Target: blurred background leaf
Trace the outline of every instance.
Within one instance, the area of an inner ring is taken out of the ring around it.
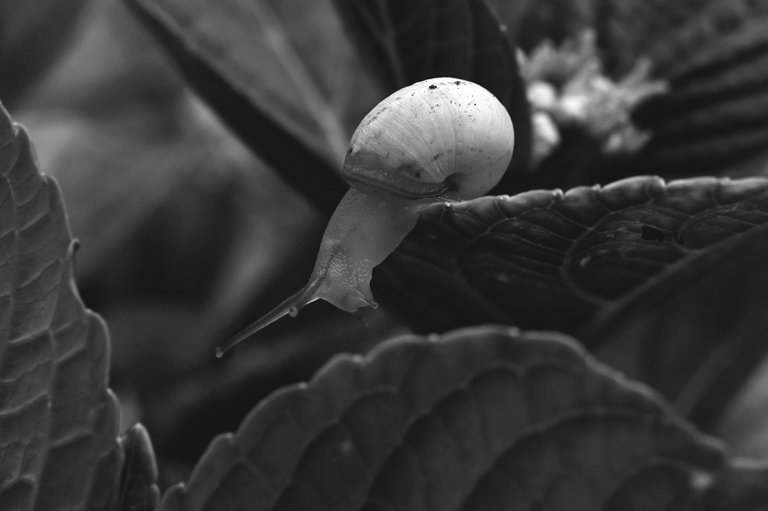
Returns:
[[[0,97],[5,104],[12,108],[27,93],[34,82],[47,72],[49,67],[66,47],[78,28],[81,14],[91,0],[72,0],[65,2],[54,0],[44,0],[20,3],[13,0],[0,0],[0,7],[0,93]]]
[[[685,22],[644,50],[654,63],[655,75],[669,82],[670,94],[652,98],[634,114],[638,125],[654,135],[627,170],[651,168],[667,174],[690,175],[712,174],[749,175],[764,173],[768,163],[768,56],[768,2],[721,2],[715,2],[684,18]]]
[[[657,174],[668,179],[708,174],[738,176],[753,175],[763,172],[768,161],[768,120],[764,106],[768,76],[768,5],[764,1],[686,0],[681,2],[600,0],[569,2],[546,0],[542,2],[496,0],[496,8],[516,41],[529,56],[546,44],[571,45],[590,30],[596,34],[596,57],[603,70],[601,78],[620,84],[642,68],[643,61],[650,65],[648,78],[667,84],[667,93],[650,96],[629,109],[634,126],[651,138],[646,144],[627,153],[610,154],[582,126],[560,125],[560,138],[554,151],[536,166],[536,171],[529,181],[530,187],[569,187],[597,182],[606,183],[622,177],[639,174]]]
[[[328,0],[311,3],[231,0],[216,3],[167,0],[131,0],[128,2],[164,44],[194,86],[252,149],[313,204],[329,215],[344,192],[344,186],[339,177],[342,159],[352,131],[362,117],[379,98],[378,90],[361,70],[355,54]]]
[[[499,17],[507,27],[516,44],[525,51],[530,51],[542,42],[548,40],[560,43],[581,33],[584,29],[594,26],[595,8],[596,0],[492,0],[491,2]],[[621,2],[621,0],[608,0],[612,2]]]

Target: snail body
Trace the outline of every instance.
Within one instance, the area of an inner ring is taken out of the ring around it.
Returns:
[[[435,78],[415,83],[397,91],[380,102],[362,121],[352,136],[341,172],[351,186],[332,216],[324,234],[313,271],[308,283],[296,293],[216,350],[218,355],[285,315],[295,315],[300,308],[318,299],[323,299],[348,312],[354,312],[365,306],[377,307],[370,289],[372,270],[393,252],[416,223],[419,209],[437,201],[462,200],[478,197],[489,191],[501,179],[511,160],[514,144],[514,129],[506,108],[486,89],[469,81],[452,78]]]

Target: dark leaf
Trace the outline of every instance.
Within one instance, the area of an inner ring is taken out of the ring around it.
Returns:
[[[519,74],[514,45],[506,31],[485,0],[453,0],[449,1],[425,0],[383,0],[375,2],[359,0],[336,0],[343,18],[366,56],[365,60],[377,73],[381,81],[390,92],[423,79],[446,76],[466,79],[482,85],[495,95],[508,108],[515,127],[515,152],[509,171],[493,193],[507,193],[520,190],[521,184],[519,180],[527,167],[531,141],[530,117],[525,89]]]
[[[0,77],[0,99],[7,104],[15,102],[31,89],[36,79],[42,76],[69,41],[73,33],[82,12],[88,4],[88,0],[72,0],[65,2],[54,0],[46,0],[20,3],[14,0],[0,0]]]
[[[704,511],[765,511],[768,507],[768,465],[764,462],[758,462],[740,459],[735,459],[730,462],[727,470],[720,474],[706,492],[704,500]]]
[[[768,409],[765,405],[768,400],[768,359],[762,359],[736,395],[732,397],[713,430],[732,448],[733,452],[737,455],[763,459],[768,459]]]
[[[496,321],[528,328],[556,329],[578,334],[590,348],[617,343],[612,362],[659,387],[669,398],[676,399],[693,377],[702,379],[685,411],[690,412],[708,395],[708,413],[719,411],[763,353],[764,309],[768,299],[768,274],[759,262],[768,256],[768,179],[730,180],[706,178],[665,182],[653,177],[636,177],[601,187],[577,187],[566,192],[535,190],[511,197],[490,197],[464,203],[439,205],[427,210],[407,240],[374,273],[374,293],[382,293],[411,323],[424,331],[441,331],[458,326]]]
[[[73,245],[57,185],[38,173],[27,134],[1,110],[0,115],[0,282],[0,396],[0,442],[3,446],[0,476],[0,499],[4,509],[109,509],[118,472],[116,402],[107,388],[108,357],[106,328],[100,318],[86,309],[78,296],[72,276]]]
[[[640,57],[648,54],[651,48],[660,48],[665,38],[697,16],[709,6],[735,3],[730,1],[714,0],[680,0],[673,2],[661,0],[592,0],[592,11],[600,46],[604,48],[608,69],[618,75],[628,72]]]
[[[193,195],[196,188],[210,190],[211,197],[247,171],[259,174],[265,173],[259,162],[192,97],[179,97],[165,108],[147,106],[133,107],[130,114],[116,110],[111,117],[91,118],[73,113],[61,116],[44,110],[25,117],[25,123],[40,147],[38,154],[47,171],[57,179],[70,206],[68,213],[73,231],[86,249],[78,256],[78,276],[82,283],[105,275],[96,273],[108,266],[112,278],[109,284],[116,285],[114,278],[118,273],[114,258],[118,252],[123,263],[130,259],[130,247],[140,246],[142,241],[135,235],[147,221],[162,225],[158,212]],[[218,206],[213,200],[195,202],[195,209],[204,212],[204,219],[214,224],[215,216],[205,208]],[[152,256],[158,262],[164,256],[156,250]],[[223,244],[216,249],[220,254],[227,246]],[[196,250],[195,256],[203,255],[204,250]],[[187,284],[194,279],[184,276]],[[203,232],[199,224],[193,228]],[[221,214],[227,210],[219,206]],[[193,259],[186,259],[190,266]]]
[[[549,509],[553,510],[634,509],[698,509],[698,497],[726,467],[723,449],[685,424],[647,388],[629,382],[592,359],[570,339],[555,333],[526,334],[502,327],[483,327],[453,332],[441,338],[404,337],[380,346],[365,358],[342,355],[324,367],[309,384],[284,388],[255,408],[236,434],[217,437],[187,483],[173,488],[164,497],[163,510],[348,509]]]
[[[754,232],[743,232],[730,242],[733,246],[725,249],[710,261],[700,267],[682,265],[663,285],[649,286],[615,310],[605,322],[599,318],[581,332],[584,342],[604,346],[598,353],[601,359],[652,385],[674,403],[678,409],[702,428],[711,429],[721,420],[723,412],[763,359],[766,351],[765,333],[768,329],[768,273],[763,269],[768,253],[768,232],[758,227]],[[721,219],[716,221],[723,228],[728,228]]]
[[[171,0],[127,0],[129,4],[171,53],[190,81],[247,144],[295,188],[324,210],[330,213],[345,189],[339,176],[340,164],[352,129],[378,96],[359,71],[352,52],[329,5],[324,2],[245,2],[241,0],[229,0],[214,3]]]
[[[528,52],[546,39],[558,43],[570,38],[576,37],[584,30],[591,27],[594,22],[594,0],[492,0],[501,20],[507,25],[517,45]]]
[[[717,2],[693,16],[674,32],[666,34],[647,49],[659,77],[669,81],[670,92],[650,100],[634,114],[638,124],[652,133],[653,137],[640,154],[635,166],[689,174],[722,172],[737,173],[761,171],[768,156],[768,92],[768,2]]]
[[[120,439],[122,448],[124,452],[124,461],[120,478],[119,495],[116,511],[154,511],[159,505],[159,490],[157,484],[158,475],[155,457],[150,438],[144,427],[140,424],[135,424]]]
[[[683,269],[706,262],[743,239],[743,232],[762,232],[768,216],[768,180],[759,179],[730,181],[706,178],[665,182],[659,178],[639,176],[600,187],[576,187],[567,192],[535,190],[510,197],[487,197],[460,203],[442,203],[424,210],[419,224],[397,251],[375,271],[374,282],[383,292],[398,290],[403,311],[412,310],[411,320],[429,330],[443,330],[472,323],[501,321],[529,328],[550,328],[572,331],[599,315],[607,316],[635,293]],[[424,301],[430,302],[427,314],[421,314]]]

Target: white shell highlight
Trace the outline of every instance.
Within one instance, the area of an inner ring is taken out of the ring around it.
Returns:
[[[427,197],[447,194],[451,198],[472,198],[486,193],[500,180],[510,163],[514,145],[514,130],[511,119],[505,107],[486,89],[469,81],[452,78],[436,78],[415,83],[396,92],[381,101],[362,121],[352,137],[344,164],[343,173],[353,186],[379,186],[393,193],[408,197]]]

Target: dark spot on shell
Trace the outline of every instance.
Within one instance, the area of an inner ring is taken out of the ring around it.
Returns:
[[[429,86],[430,91],[431,90],[433,90],[437,89],[437,86],[433,84]]]
[[[454,82],[456,86],[457,85],[459,85],[462,83],[458,80]]]
[[[347,154],[352,154],[353,150],[353,148],[351,145],[348,147]]]
[[[444,153],[443,152],[439,152],[432,157],[432,161],[436,161],[441,157],[442,157]]]

